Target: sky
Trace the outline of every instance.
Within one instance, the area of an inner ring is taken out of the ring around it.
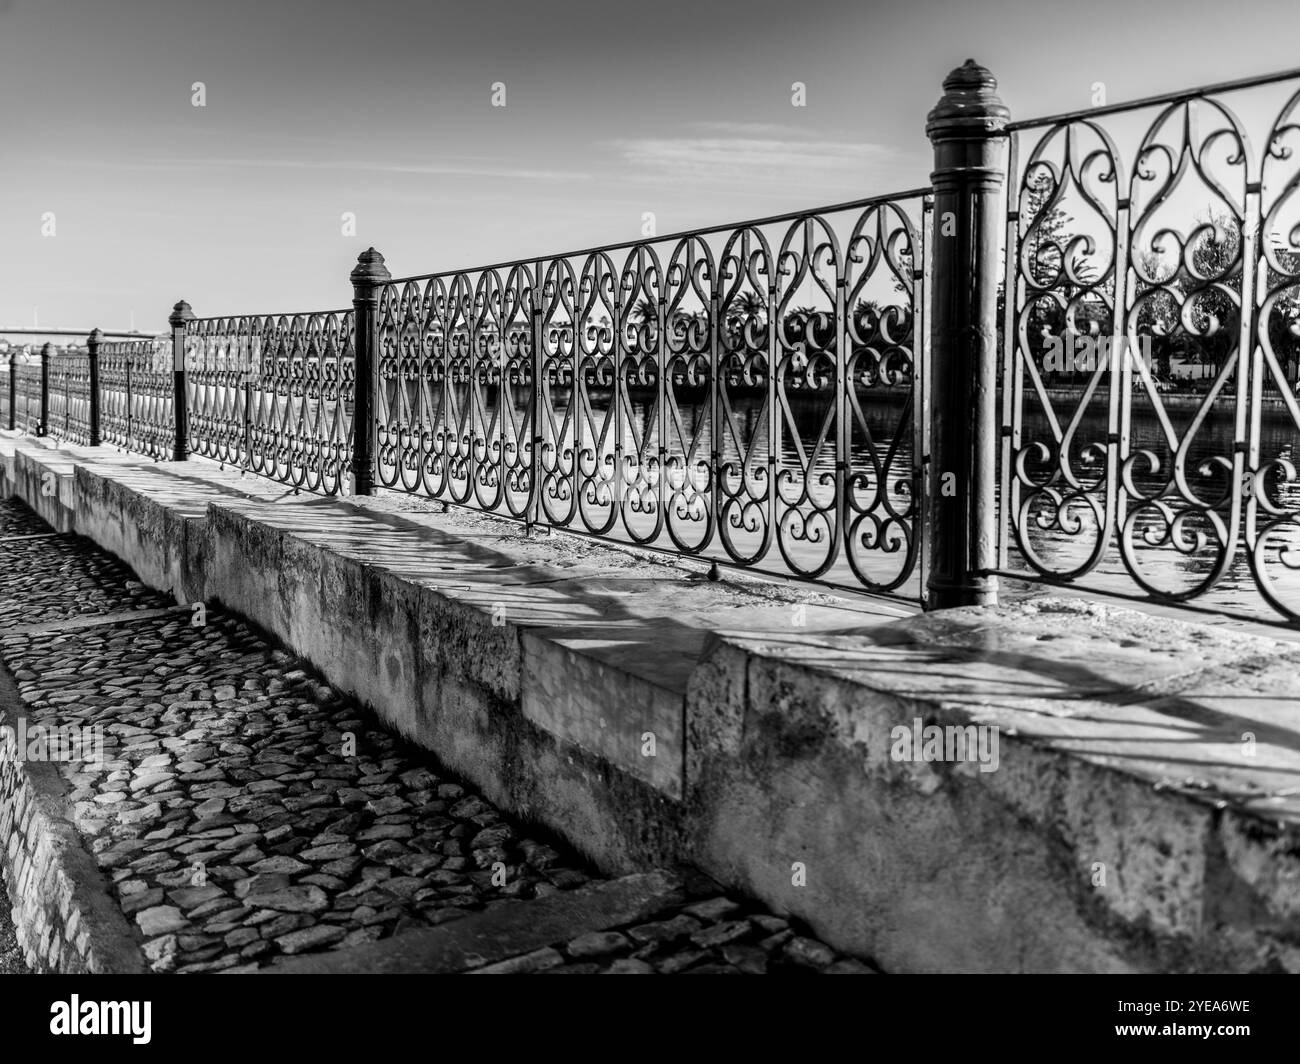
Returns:
[[[1300,8],[1293,0],[1026,2],[1022,0],[785,0],[660,0],[650,5],[618,5],[606,0],[345,3],[334,0],[0,0],[0,293],[0,326],[160,330],[174,302],[186,299],[200,316],[328,309],[350,306],[349,272],[359,252],[374,245],[397,277],[453,269],[639,238],[646,211],[662,234],[926,185],[932,160],[923,125],[947,72],[970,56],[992,69],[1015,119],[1087,107],[1101,81],[1111,102],[1297,66]],[[805,85],[805,107],[792,106],[794,82]]]

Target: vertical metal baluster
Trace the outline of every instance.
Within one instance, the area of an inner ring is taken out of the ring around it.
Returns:
[[[1257,290],[1260,255],[1261,215],[1261,185],[1257,175],[1247,186],[1242,230],[1239,241],[1242,262],[1240,315],[1238,348],[1239,352],[1237,419],[1237,440],[1244,442],[1244,453],[1234,459],[1237,489],[1232,494],[1239,504],[1243,496],[1241,488],[1245,474],[1249,473],[1253,489],[1244,499],[1244,521],[1237,537],[1252,552],[1256,544],[1259,498],[1265,496],[1266,486],[1259,483],[1259,469],[1264,371],[1262,345],[1257,342],[1258,328]],[[1264,573],[1255,571],[1253,564],[1250,569],[1256,581],[1264,580]],[[1228,552],[1235,554],[1239,543],[1227,544]],[[1248,406],[1243,409],[1243,399],[1249,394]],[[1237,468],[1239,460],[1245,469]]]
[[[928,194],[922,197],[922,211],[917,239],[920,246],[915,257],[913,300],[914,323],[912,340],[913,350],[913,534],[915,543],[918,598],[925,601],[930,566],[929,547],[932,534],[930,497],[931,397],[930,355],[931,349],[930,320],[930,302],[933,290],[932,275],[934,228],[933,196]]]
[[[668,327],[666,279],[656,256],[654,260],[658,296],[656,303],[658,328],[656,337],[657,389],[657,464],[654,494],[656,509],[656,524],[667,521],[666,509],[670,495],[667,491],[667,471],[669,454],[668,441],[668,429],[670,421],[668,414],[668,404],[672,390],[668,377],[670,364],[667,354],[667,331]]]
[[[624,335],[621,326],[624,302],[623,297],[623,278],[627,266],[613,279],[614,295],[613,347],[612,352],[614,380],[613,402],[614,406],[614,471],[612,487],[613,492],[612,503],[618,510],[618,520],[622,522],[624,529],[628,529],[628,519],[626,510],[624,464],[625,420],[624,404],[627,399],[626,386],[624,380]],[[637,250],[637,272],[634,276],[639,277],[645,259]]]
[[[1001,441],[999,482],[997,566],[1001,569],[1009,568],[1009,547],[1014,523],[1017,519],[1019,488],[1012,471],[1012,459],[1019,449],[1023,375],[1020,368],[1016,319],[1019,299],[1022,289],[1018,268],[1019,246],[1019,133],[1009,135],[1006,228],[1003,279],[1003,335],[1000,434]]]
[[[781,451],[780,442],[781,424],[777,411],[780,346],[776,316],[778,304],[778,269],[769,252],[765,263],[768,289],[766,321],[767,339],[766,365],[767,391],[766,457],[768,518],[765,543],[761,555],[754,558],[753,563],[758,566],[765,560],[773,545],[780,538],[777,485],[781,464]],[[749,263],[749,242],[752,236],[746,233],[744,263]]]
[[[848,325],[847,287],[849,246],[844,245],[836,256],[835,323],[833,354],[835,372],[833,409],[835,449],[835,464],[832,541],[829,547],[827,577],[831,576],[836,562],[848,553],[847,543],[849,512],[847,498],[851,451],[850,437],[851,415],[848,402],[848,370],[851,342]],[[849,217],[850,238],[855,220]],[[827,219],[828,230],[834,221]],[[807,483],[813,481],[811,470]],[[884,217],[882,206],[879,217]]]
[[[125,429],[125,452],[133,451],[133,434],[134,430],[132,384],[132,371],[133,353],[132,349],[128,349],[124,355],[125,369],[125,400],[126,406]]]
[[[1106,513],[1111,522],[1109,531],[1121,536],[1127,509],[1127,498],[1122,485],[1121,472],[1129,454],[1131,425],[1131,355],[1127,347],[1129,289],[1128,276],[1131,247],[1129,188],[1117,190],[1114,304],[1112,337],[1110,383],[1111,392],[1108,410]]]
[[[544,361],[543,356],[543,314],[542,303],[544,292],[543,264],[538,260],[533,263],[533,282],[530,293],[531,309],[533,374],[530,398],[530,422],[529,429],[532,441],[530,455],[530,494],[526,522],[526,530],[530,530],[541,519],[541,456],[543,436],[542,430]]]
[[[715,259],[709,272],[709,302],[707,307],[710,351],[709,430],[710,435],[709,500],[712,516],[710,531],[704,545],[705,550],[711,548],[713,539],[724,542],[721,526],[723,515],[722,465],[725,442],[725,431],[722,408],[722,367],[720,347],[720,335],[721,263]],[[709,571],[709,578],[715,580],[721,575],[717,563],[712,561]],[[690,263],[693,275],[695,252],[692,248]]]

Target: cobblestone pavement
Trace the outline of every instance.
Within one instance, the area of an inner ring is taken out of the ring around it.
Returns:
[[[28,508],[16,502],[0,504],[0,536],[5,537],[28,535],[49,534],[52,530],[41,518]]]
[[[319,679],[307,664],[271,644],[237,618],[209,609],[205,622],[138,584],[127,569],[83,539],[61,537],[0,541],[0,656],[16,680],[31,723],[102,729],[103,758],[60,763],[79,828],[139,934],[148,963],[157,971],[249,970],[280,956],[352,946],[461,918],[501,899],[528,899],[577,887],[601,877],[574,852],[515,822]],[[484,970],[577,973],[870,971],[754,905],[727,898],[706,883],[689,901],[651,922],[582,936]],[[14,499],[0,504],[0,531],[30,536],[34,515]],[[84,627],[58,626],[65,620],[98,613],[168,610]]]

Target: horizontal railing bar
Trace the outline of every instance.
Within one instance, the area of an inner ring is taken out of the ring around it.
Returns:
[[[478,273],[537,262],[591,255],[644,245],[658,244],[682,239],[785,222],[813,215],[820,215],[919,198],[931,195],[933,190],[928,186],[815,208],[793,211],[767,217],[650,237],[559,253],[540,254],[489,264],[401,277],[385,282],[387,286],[468,273]]]
[[[186,325],[192,325],[197,323],[223,321],[234,319],[277,318],[292,318],[351,313],[354,308],[349,307],[340,309],[322,310],[299,312],[274,312],[258,314],[226,314],[193,318]]]
[[[1171,104],[1218,94],[1242,90],[1292,79],[1300,78],[1300,67],[1276,73],[1222,82],[1216,84],[1114,104],[1092,107],[1045,117],[1009,123],[1006,128],[1008,132],[1013,132],[1075,121],[1080,119],[1115,114],[1163,104]]]

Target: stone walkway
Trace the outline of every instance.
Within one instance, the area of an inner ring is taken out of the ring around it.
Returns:
[[[251,971],[283,956],[347,949],[484,912],[504,902],[541,898],[603,878],[576,854],[528,826],[512,821],[422,752],[381,728],[369,714],[322,682],[304,662],[271,645],[242,621],[212,608],[202,617],[141,586],[121,564],[77,536],[55,536],[19,501],[0,502],[0,658],[14,677],[32,723],[82,726],[84,736],[103,734],[103,760],[60,763],[77,825],[139,937],[148,962],[156,972]],[[721,895],[714,883],[697,883],[690,896],[648,922],[589,933],[479,969],[579,973],[869,971],[760,907]]]

